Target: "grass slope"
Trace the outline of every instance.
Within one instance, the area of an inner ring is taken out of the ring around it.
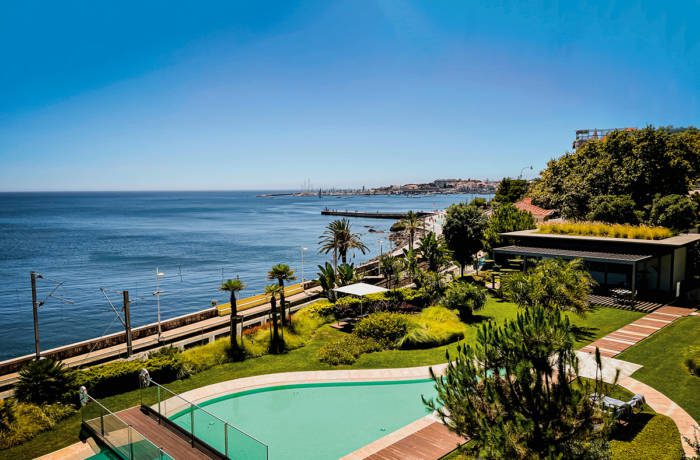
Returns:
[[[692,316],[680,319],[619,355],[617,358],[643,365],[641,369],[634,373],[632,377],[641,381],[653,387],[667,396],[687,411],[696,421],[700,421],[700,378],[691,375],[683,362],[685,355],[690,347],[700,348],[700,317]]]
[[[345,334],[324,325],[317,331],[314,337],[306,346],[283,355],[268,355],[238,363],[228,363],[217,366],[185,379],[176,381],[166,386],[177,393],[219,382],[249,376],[280,372],[300,371],[326,369],[391,368],[408,367],[437,364],[445,361],[445,353],[448,349],[453,354],[456,350],[456,344],[420,350],[390,350],[363,355],[352,365],[332,367],[318,361],[317,356],[318,349],[326,342],[341,337]],[[23,445],[0,452],[0,459],[30,459],[66,446],[78,441],[81,420],[79,414],[60,423],[52,430],[41,434]],[[581,346],[616,329],[640,316],[634,312],[600,307],[593,310],[584,318],[571,315],[572,323],[580,328],[581,335],[577,344]],[[489,298],[484,308],[467,327],[465,341],[474,342],[478,324],[489,320],[500,322],[515,317],[519,308],[516,305],[493,298]],[[132,391],[100,400],[104,405],[114,412],[140,404],[139,391]]]

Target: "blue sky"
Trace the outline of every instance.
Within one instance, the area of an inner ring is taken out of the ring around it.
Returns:
[[[507,2],[364,0],[342,1],[219,2],[125,1],[117,2],[4,2],[0,22],[0,190],[296,189],[308,177],[314,186],[368,186],[456,177],[498,178],[518,175],[522,167],[532,165],[537,169],[569,148],[576,128],[700,124],[700,1]]]

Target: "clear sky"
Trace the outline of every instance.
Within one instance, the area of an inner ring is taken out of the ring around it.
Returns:
[[[0,16],[0,190],[221,189],[296,189],[308,178],[314,186],[367,186],[424,181],[442,177],[498,178],[518,175],[525,165],[537,169],[569,148],[576,129],[656,125],[700,125],[700,4],[699,0],[548,2],[354,0],[338,1],[123,1],[115,2],[18,0],[4,2]]]

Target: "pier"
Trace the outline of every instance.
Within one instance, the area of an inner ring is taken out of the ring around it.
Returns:
[[[373,212],[369,211],[360,211],[338,210],[325,209],[321,211],[321,215],[364,218],[387,219],[398,220],[403,219],[407,216],[407,212],[389,212],[377,211]],[[433,212],[418,211],[414,213],[421,218],[436,214]]]

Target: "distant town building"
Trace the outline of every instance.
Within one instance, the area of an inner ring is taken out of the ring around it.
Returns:
[[[598,129],[599,128],[589,129],[583,129],[577,130],[575,135],[575,139],[572,146],[574,149],[578,149],[584,143],[590,140],[601,140],[605,138],[608,134],[614,131],[622,130],[627,131],[632,131],[637,129],[635,128],[628,127],[626,128]]]

